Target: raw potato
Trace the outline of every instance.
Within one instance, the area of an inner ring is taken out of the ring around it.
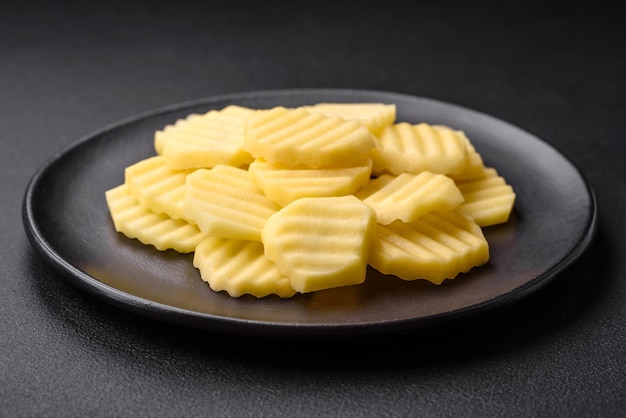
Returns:
[[[167,166],[162,156],[154,156],[138,162],[130,166],[125,169],[125,183],[129,186],[132,193],[143,206],[156,213],[163,213],[174,219],[184,219],[182,208],[182,204],[185,191],[186,177],[191,171],[189,170],[173,170]],[[194,223],[188,219],[185,219],[189,222]]]
[[[354,165],[366,159],[374,145],[374,140],[368,129],[356,121],[346,121],[337,117],[327,117],[323,115],[310,113],[301,108],[289,109],[282,107],[276,107],[269,110],[260,110],[251,115],[247,121],[244,144],[244,148],[256,158],[260,158],[273,163],[283,163],[290,166],[306,165],[312,168],[318,168],[326,166],[341,166]]]
[[[444,175],[424,171],[418,174],[403,173],[397,176],[389,175],[383,175],[373,180],[355,195],[376,211],[378,222],[384,225],[389,224],[396,220],[408,222],[418,219],[425,214],[434,210],[452,210],[464,201],[464,198],[452,179]]]
[[[376,145],[372,155],[374,165],[373,170],[375,174],[382,174],[386,172],[397,175],[406,172],[416,174],[423,171],[429,171],[442,174],[460,174],[465,169],[466,161],[467,147],[462,137],[451,130],[437,129],[426,123],[414,124],[403,122],[386,127],[376,139]]]
[[[186,191],[183,202],[183,214],[194,221],[204,234],[225,238],[261,241],[261,231],[267,219],[279,209],[277,205],[266,197],[262,192],[250,179],[247,170],[225,165],[220,165],[211,169],[199,169],[187,176]]]
[[[359,284],[364,281],[369,258],[369,249],[375,234],[376,216],[372,209],[353,196],[302,198],[291,203],[269,218],[263,229],[262,240],[267,258],[275,262],[282,274],[290,278],[292,287],[299,292],[304,293],[341,286]]]
[[[376,238],[372,247],[370,264],[383,274],[394,275],[404,280],[424,279],[439,285],[446,279],[453,279],[460,273],[467,272],[473,267],[482,265],[489,260],[489,247],[481,229],[469,216],[452,211],[435,211],[427,214],[414,222],[406,223],[398,221],[386,226],[378,224]]]
[[[158,214],[151,211],[140,204],[125,183],[105,192],[105,196],[116,231],[120,232],[130,238],[135,238],[144,244],[153,246],[159,250],[164,251],[170,248],[181,253],[188,253],[193,252],[198,244],[205,236],[197,227],[183,220],[175,220],[164,214]]]
[[[346,120],[353,120],[360,123],[368,129],[372,134],[377,135],[387,126],[395,122],[396,116],[396,106],[393,104],[371,103],[319,103],[314,105],[301,107],[305,110],[311,113],[319,113],[329,117],[339,117]]]
[[[457,174],[449,174],[447,175],[456,181],[472,180],[484,178],[484,163],[481,155],[477,152],[475,148],[463,131],[455,130],[445,126],[437,125],[432,127],[440,132],[452,132],[461,138],[466,145],[466,158],[464,170]]]
[[[200,272],[201,277],[215,292],[225,291],[232,297],[239,297],[244,294],[250,294],[258,298],[274,294],[282,298],[289,298],[297,292],[291,287],[289,278],[281,275],[276,265],[264,256],[264,249],[262,244],[256,241],[234,240],[210,236],[199,242],[194,255],[193,264]]]
[[[106,200],[116,231],[160,250],[172,249],[182,253],[194,252],[193,263],[210,288],[235,298],[244,296],[289,298],[296,294],[361,284],[369,267],[404,280],[424,279],[439,285],[489,261],[490,251],[481,228],[506,222],[513,210],[516,194],[495,169],[485,166],[482,157],[464,132],[447,126],[396,122],[396,105],[379,103],[322,103],[294,108],[253,109],[235,105],[188,116],[154,133],[155,155],[126,168],[124,183],[106,192]]]
[[[173,125],[166,126],[162,131],[158,131],[155,140],[155,149],[163,155],[167,164],[170,168],[179,170],[201,168],[210,168],[220,164],[226,164],[236,166],[242,166],[252,161],[250,154],[243,149],[244,133],[245,124],[248,116],[254,112],[252,109],[236,106],[230,106],[222,110],[212,110],[203,115],[191,115]]]
[[[504,178],[498,174],[496,170],[492,168],[484,168],[483,173],[483,178],[472,180],[457,182],[458,187],[465,199],[464,203],[460,205],[459,210],[469,215],[482,227],[490,226],[507,222],[512,211],[516,196],[511,186],[507,184]]]
[[[339,196],[353,194],[369,182],[372,169],[372,161],[368,158],[356,166],[342,167],[327,167],[314,169],[306,166],[290,167],[280,163],[270,163],[258,158],[250,164],[249,171],[251,178],[263,191],[267,197],[281,206],[285,206],[296,199],[304,197],[322,197]]]

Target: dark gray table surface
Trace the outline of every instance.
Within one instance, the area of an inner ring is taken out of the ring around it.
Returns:
[[[577,3],[528,3],[518,6],[442,2],[404,3],[279,4],[248,2],[110,3],[106,6],[18,3],[0,5],[0,245],[0,417],[121,416],[362,416],[589,416],[616,417],[626,413],[626,51],[625,15],[618,10]],[[428,97],[475,109],[520,126],[552,144],[580,168],[597,196],[599,233],[587,251],[550,285],[511,306],[465,322],[388,338],[300,341],[237,337],[185,329],[128,313],[73,287],[38,256],[25,236],[21,213],[22,196],[30,178],[52,155],[88,133],[128,116],[166,105],[221,94],[258,90],[319,87],[382,90]]]

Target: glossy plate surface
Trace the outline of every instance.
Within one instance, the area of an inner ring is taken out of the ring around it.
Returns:
[[[558,151],[535,136],[506,122],[472,110],[429,99],[388,92],[326,89],[267,91],[227,95],[168,107],[126,120],[81,139],[54,157],[35,174],[26,191],[23,204],[23,218],[26,231],[33,247],[75,285],[121,308],[152,318],[195,328],[241,334],[274,335],[341,335],[411,329],[435,324],[502,306],[520,299],[545,285],[581,254],[594,236],[596,211],[593,193],[579,171]],[[300,295],[287,300],[271,297],[262,299],[246,296],[234,299],[223,293],[215,293],[201,280],[190,255],[181,255],[172,251],[162,252],[116,233],[111,222],[105,200],[105,191],[122,183],[125,167],[154,154],[153,137],[155,131],[179,118],[232,104],[258,108],[311,104],[320,102],[381,102],[397,104],[397,121],[443,124],[465,131],[488,166],[494,167],[513,187],[517,195],[515,210],[507,224],[484,228],[491,250],[490,262],[438,287],[424,281],[405,282],[370,270],[365,284]]]

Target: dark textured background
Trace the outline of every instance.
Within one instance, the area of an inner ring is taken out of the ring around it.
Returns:
[[[508,5],[433,1],[406,7],[405,3],[314,3],[285,5],[260,2],[185,2],[84,5],[19,3],[0,5],[0,229],[0,416],[311,416],[620,416],[626,409],[626,168],[626,32],[620,10],[582,2]],[[577,262],[548,287],[513,306],[466,323],[380,340],[330,341],[251,340],[182,329],[126,313],[71,287],[32,251],[21,224],[21,200],[30,177],[53,154],[85,134],[130,115],[166,105],[223,93],[298,87],[329,87],[385,90],[425,96],[469,107],[514,123],[548,141],[579,166],[596,193],[599,207],[599,232],[593,244]]]

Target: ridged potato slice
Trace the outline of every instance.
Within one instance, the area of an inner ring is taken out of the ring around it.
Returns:
[[[182,253],[188,253],[193,252],[198,244],[205,236],[197,227],[183,220],[175,220],[164,214],[157,214],[142,206],[132,193],[128,185],[123,184],[105,192],[106,201],[116,230],[131,239],[137,239],[144,244],[153,246],[162,251],[169,249]]]
[[[465,200],[459,207],[459,210],[469,215],[482,227],[490,226],[507,222],[513,209],[516,195],[513,189],[500,174],[493,168],[488,167],[484,169],[484,178],[475,180],[463,181],[456,182],[457,186],[463,195]]]
[[[182,202],[184,197],[186,177],[192,170],[174,170],[167,166],[162,156],[156,156],[147,158],[125,168],[125,183],[129,186],[132,193],[142,205],[156,213],[163,213],[174,219],[183,219],[182,208]]]
[[[427,123],[412,124],[405,122],[400,122],[385,128],[379,136],[375,137],[375,147],[371,153],[373,161],[373,173],[378,174],[390,173],[398,175],[404,172],[416,174],[422,171],[429,171],[440,174],[459,174],[465,169],[467,149],[465,141],[453,131],[437,129]]]
[[[372,168],[372,160],[368,158],[358,165],[345,167],[324,167],[315,169],[304,166],[291,167],[281,163],[270,163],[261,159],[257,159],[250,164],[248,170],[254,183],[260,187],[268,198],[282,206],[302,197],[324,197],[348,195],[354,193],[369,182]]]
[[[325,289],[362,283],[365,280],[370,246],[374,237],[376,220],[374,211],[355,197],[351,195],[338,197],[301,198],[292,202],[270,217],[262,231],[262,239],[266,256],[276,264],[282,274],[290,278],[292,287],[298,292],[305,293]]]
[[[473,144],[463,131],[457,130],[441,125],[437,125],[432,127],[442,132],[453,132],[461,138],[466,145],[466,161],[464,169],[459,174],[447,174],[455,181],[471,180],[484,178],[484,162],[481,155],[477,151]]]
[[[229,105],[219,110],[220,117],[226,122],[230,121],[232,126],[226,125],[226,128],[239,133],[241,120],[246,118],[255,110],[249,108],[236,105]],[[171,137],[166,130],[170,130],[174,126],[184,125],[188,122],[195,121],[197,124],[202,125],[202,114],[191,114],[186,117],[178,120],[173,124],[167,125],[162,129],[155,132],[154,143],[154,147],[157,155],[162,155],[165,142]],[[203,115],[210,118],[216,116],[212,113],[216,111],[209,111]]]
[[[372,134],[376,135],[380,133],[383,128],[394,123],[396,118],[396,108],[395,104],[374,103],[319,103],[309,106],[302,106],[301,108],[311,113],[319,113],[329,117],[339,117],[346,120],[353,120],[358,122],[365,126]]]
[[[292,166],[304,165],[314,168],[337,165],[343,166],[356,164],[366,159],[374,144],[373,137],[365,127],[357,122],[344,120],[337,117],[327,117],[323,115],[310,113],[301,108],[289,109],[280,106],[267,110],[257,110],[247,121],[244,144],[244,148],[256,158],[260,158],[273,163],[282,163]]]
[[[253,114],[255,110],[237,106],[230,106],[221,110],[212,110],[202,115],[193,114],[155,133],[155,148],[158,153],[163,155],[167,164],[171,168],[179,170],[199,168],[210,168],[220,164],[239,166],[247,164],[253,159],[248,152],[243,149],[244,131],[246,121],[249,115]]]
[[[261,241],[261,231],[267,219],[279,209],[278,205],[267,198],[259,188],[251,180],[247,171],[239,168],[225,165],[219,165],[211,169],[198,169],[187,176],[185,195],[183,201],[183,214],[194,221],[205,234],[225,238]]]
[[[371,180],[369,184],[357,192],[356,196],[375,210],[378,222],[385,225],[397,220],[408,222],[415,220],[427,213],[436,210],[452,210],[464,201],[463,196],[452,179],[444,175],[424,171],[418,174],[403,173],[397,176],[387,174]]]
[[[232,297],[239,297],[246,294],[261,298],[274,294],[282,298],[289,298],[296,293],[287,277],[281,275],[276,264],[265,257],[263,245],[257,241],[237,240],[215,237],[207,237],[197,245],[194,255],[193,264],[199,271],[202,279],[216,292],[225,291]]]
[[[415,221],[408,223],[396,221],[388,225],[377,225],[377,232],[370,256],[370,265],[383,274],[394,275],[404,280],[424,279],[438,285],[447,279],[453,279],[461,273],[468,272],[471,268],[482,265],[489,260],[489,246],[480,227],[468,216],[455,211],[435,211],[427,214]]]

